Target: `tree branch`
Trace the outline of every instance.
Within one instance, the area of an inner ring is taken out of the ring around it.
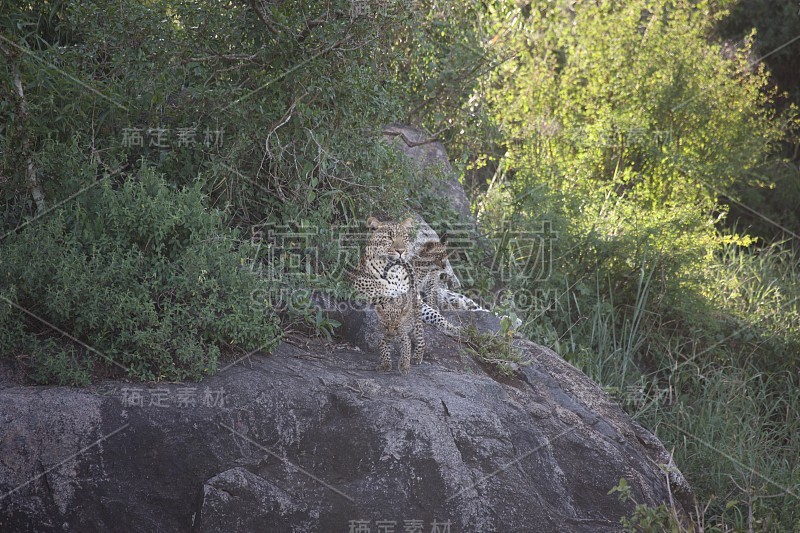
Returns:
[[[435,135],[430,138],[419,141],[411,141],[404,133],[395,131],[391,131],[383,130],[381,134],[388,136],[399,136],[409,148],[411,148],[419,146],[436,142],[441,142],[441,139],[437,136],[442,132],[440,131]]]
[[[259,0],[250,0],[250,4],[252,8],[255,12],[258,17],[263,23],[270,33],[275,36],[278,36],[280,33],[276,28],[272,21],[269,20],[264,12],[262,12],[259,6]]]
[[[2,47],[2,51],[10,63],[12,72],[12,83],[16,91],[18,98],[17,108],[20,121],[23,132],[22,152],[26,159],[26,178],[29,188],[37,207],[37,213],[40,214],[46,210],[46,201],[37,177],[37,173],[31,152],[30,134],[27,130],[29,116],[26,103],[19,65],[19,57],[4,47]]]

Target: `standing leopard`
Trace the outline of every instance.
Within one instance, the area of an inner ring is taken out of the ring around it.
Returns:
[[[448,321],[435,307],[440,307],[436,298],[440,289],[439,278],[444,271],[447,254],[444,245],[438,241],[427,241],[419,250],[417,254],[413,259],[413,269],[417,291],[420,299],[419,306],[419,313],[421,320],[450,335],[456,335],[460,332],[459,328]],[[385,279],[395,270],[394,266],[396,263],[389,261],[386,266],[382,275]]]
[[[414,348],[413,361],[415,365],[421,363],[424,355],[425,343],[419,308],[419,298],[416,291],[413,267],[406,261],[399,261],[390,267],[391,270],[402,270],[402,277],[408,280],[410,290],[401,296],[382,298],[380,303],[375,304],[375,309],[382,332],[380,347],[381,361],[376,370],[383,371],[391,371],[391,343],[399,338],[401,345],[401,356],[398,368],[401,373],[407,374],[410,366],[412,349],[411,335],[413,330],[414,338]]]

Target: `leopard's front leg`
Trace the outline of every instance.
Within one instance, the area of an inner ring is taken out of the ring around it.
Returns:
[[[392,366],[391,361],[391,345],[385,338],[381,338],[380,345],[379,349],[381,357],[381,361],[377,368],[378,371],[390,371]]]
[[[403,335],[401,342],[401,359],[399,365],[399,369],[401,373],[405,375],[408,374],[410,368],[411,352],[411,339],[409,335]]]
[[[414,364],[420,364],[422,361],[424,356],[425,346],[424,331],[422,319],[418,311],[415,317],[413,330],[415,343],[413,361]]]

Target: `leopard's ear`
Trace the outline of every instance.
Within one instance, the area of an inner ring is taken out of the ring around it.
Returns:
[[[376,313],[379,317],[383,317],[384,315],[384,310],[382,305],[380,304],[376,304],[374,307]]]
[[[428,253],[435,247],[436,243],[435,241],[427,241],[422,245],[421,252],[422,253],[424,254]]]
[[[412,228],[413,224],[413,218],[406,218],[400,225],[401,228],[408,230]]]
[[[440,242],[444,245],[446,245],[448,241],[449,236],[448,235],[446,232],[443,232],[440,238]]]
[[[367,218],[366,222],[369,228],[373,230],[377,229],[380,225],[380,221],[376,218],[372,216],[371,216]]]

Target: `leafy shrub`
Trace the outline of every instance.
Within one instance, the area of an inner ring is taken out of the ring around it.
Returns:
[[[521,366],[530,365],[530,360],[525,360],[520,351],[513,343],[513,331],[510,326],[512,320],[505,316],[501,322],[501,330],[496,333],[481,333],[473,326],[469,326],[464,330],[466,349],[479,361],[502,376],[514,376]]]
[[[552,347],[611,392],[638,419],[661,437],[704,502],[707,523],[723,528],[748,529],[753,524],[788,529],[797,521],[788,504],[798,477],[796,425],[796,356],[800,334],[797,327],[797,256],[780,248],[754,250],[754,239],[734,233],[722,225],[728,210],[719,199],[735,197],[742,184],[764,181],[764,169],[778,164],[777,151],[796,112],[790,107],[775,111],[766,69],[752,62],[752,38],[734,51],[709,38],[722,14],[718,4],[677,1],[579,2],[566,9],[548,2],[534,2],[524,8],[508,2],[494,20],[499,30],[494,45],[506,59],[485,83],[485,101],[502,136],[502,160],[479,205],[482,228],[500,244],[503,255],[524,257],[516,243],[502,237],[509,220],[517,232],[535,234],[547,222],[558,234],[550,243],[550,275],[536,276],[524,268],[511,271],[505,286],[512,293],[544,293],[548,298],[528,310],[523,332]],[[666,528],[664,509],[639,509],[627,524],[630,529]]]
[[[176,191],[152,170],[144,167],[135,175],[118,184],[105,180],[68,204],[5,239],[0,260],[0,294],[2,351],[8,356],[17,356],[37,382],[85,384],[98,369],[117,375],[122,368],[128,378],[143,380],[194,380],[215,371],[222,351],[270,350],[280,336],[274,315],[252,305],[251,296],[264,284],[246,267],[247,245],[238,243],[237,233],[224,228],[222,212],[206,208],[200,183]]]

